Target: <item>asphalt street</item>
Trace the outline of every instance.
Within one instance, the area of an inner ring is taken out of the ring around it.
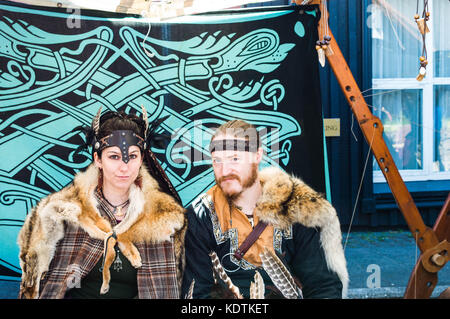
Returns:
[[[345,245],[347,234],[343,234],[344,240],[345,253],[350,280],[348,297],[360,299],[371,298],[402,298],[406,288],[412,271],[420,255],[420,251],[417,247],[414,239],[409,231],[403,230],[395,231],[371,232],[351,232]],[[447,263],[438,273],[438,283],[432,294],[432,298],[438,296],[444,290],[450,286],[450,267]]]

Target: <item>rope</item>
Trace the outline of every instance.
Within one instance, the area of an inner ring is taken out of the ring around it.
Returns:
[[[372,94],[363,95],[364,98],[374,96],[389,94],[393,92],[405,90],[408,90],[408,88],[404,88],[406,89],[395,89],[382,92],[380,92]],[[432,127],[427,126],[413,121],[410,121],[411,124],[434,132],[437,133],[441,132],[441,130],[438,130]],[[387,109],[382,106],[376,106],[369,104],[366,101],[367,106],[371,107],[372,108],[372,112],[375,110],[379,110],[383,111],[383,109]],[[360,92],[363,93],[374,90],[378,90],[379,89],[370,88]]]
[[[149,58],[152,58],[156,55],[153,53],[151,53],[146,49],[145,44],[146,41],[151,29],[151,23],[149,19],[148,24],[148,30],[146,35],[142,43],[142,48],[143,46],[144,51]]]
[[[395,89],[382,92],[380,92],[372,94],[363,95],[364,98],[369,97],[381,95],[390,93],[398,91],[407,90],[409,90],[409,88],[407,89]],[[372,89],[369,89],[363,92],[365,92],[369,90],[378,90],[376,89],[370,88]],[[380,88],[379,90],[381,90]],[[363,93],[362,91],[361,93]]]
[[[368,162],[370,156],[375,134],[375,130],[374,128],[372,137],[370,142],[369,149],[367,153],[366,159],[363,171],[357,195],[355,201],[351,218],[346,238],[344,246],[344,254],[347,245],[352,225],[356,210],[356,208],[361,191],[364,178]]]
[[[351,131],[356,141],[357,143],[358,141],[358,140],[353,130],[354,120],[354,114],[352,113],[351,129]]]
[[[147,12],[146,10],[141,13],[146,16],[148,20],[148,30],[146,35],[142,42],[142,47],[144,51],[149,58],[152,58],[156,55],[152,53],[151,53],[146,49],[145,44],[146,41],[149,35],[151,28],[151,24],[150,19],[151,15],[150,13],[151,11],[152,1],[150,1]]]

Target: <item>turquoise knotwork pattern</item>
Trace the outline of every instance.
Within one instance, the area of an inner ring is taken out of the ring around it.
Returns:
[[[19,18],[9,6],[3,5],[0,17],[0,155],[0,229],[6,250],[1,252],[0,265],[19,272],[15,242],[18,230],[28,212],[42,197],[69,184],[77,171],[87,166],[92,159],[88,152],[74,154],[83,137],[71,129],[82,124],[89,125],[99,106],[111,110],[123,110],[140,115],[141,104],[147,109],[150,121],[169,115],[159,130],[172,136],[166,148],[152,148],[185,204],[189,203],[200,193],[212,186],[214,182],[208,151],[208,145],[213,128],[230,119],[239,118],[250,120],[260,131],[265,150],[264,165],[285,165],[289,163],[293,137],[300,136],[302,131],[299,122],[292,116],[278,111],[287,93],[286,81],[271,75],[284,61],[296,44],[281,42],[279,34],[269,26],[244,32],[230,32],[218,25],[208,26],[208,31],[180,40],[167,40],[157,31],[153,31],[146,39],[147,23],[109,22],[107,18],[96,20],[81,17],[83,28],[65,33],[55,27],[34,23],[39,16],[34,13]],[[306,32],[300,21],[291,31],[297,38]],[[152,30],[161,30],[164,25],[154,24]]]

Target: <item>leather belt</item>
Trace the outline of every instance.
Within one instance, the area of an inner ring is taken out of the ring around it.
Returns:
[[[267,223],[260,221],[259,221],[252,231],[234,253],[234,257],[240,261],[248,250],[254,243],[259,237],[266,227]]]

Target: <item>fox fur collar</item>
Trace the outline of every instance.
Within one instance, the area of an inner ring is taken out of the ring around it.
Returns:
[[[110,223],[103,218],[97,208],[98,202],[95,193],[98,183],[99,169],[92,163],[86,171],[78,173],[71,184],[60,190],[42,199],[27,216],[18,237],[18,242],[20,249],[20,263],[22,270],[22,286],[27,287],[32,287],[34,298],[37,292],[41,275],[48,270],[48,266],[53,258],[57,242],[64,237],[64,222],[70,223],[75,226],[79,226],[93,238],[104,240],[113,231],[119,236],[130,232],[141,241],[153,243],[158,243],[174,239],[176,255],[183,254],[184,248],[184,236],[186,225],[184,210],[171,196],[161,192],[155,179],[151,177],[143,164],[137,177],[139,182],[131,185],[129,193],[129,206],[127,215],[119,224],[112,227]],[[143,227],[136,227],[139,223]]]
[[[175,201],[172,197],[160,191],[156,180],[151,176],[143,165],[140,170],[138,178],[140,185],[132,184],[129,193],[129,206],[127,215],[120,223],[112,228],[117,234],[121,234],[130,228],[141,217],[143,213],[152,217],[147,229],[149,242],[159,242],[170,240],[171,235],[184,226],[184,210]],[[92,163],[86,171],[78,173],[75,177],[73,183],[64,188],[60,191],[52,194],[42,200],[35,208],[30,215],[38,215],[44,223],[46,219],[53,221],[60,221],[65,220],[81,227],[93,237],[98,239],[104,239],[103,237],[98,238],[98,233],[87,227],[78,218],[81,214],[82,210],[88,210],[94,212],[96,216],[102,217],[98,209],[97,210],[98,202],[95,193],[98,183],[99,170]]]
[[[263,169],[259,172],[259,176],[262,186],[262,195],[258,201],[254,212],[261,220],[274,226],[281,229],[286,229],[295,223],[300,223],[307,227],[317,228],[320,232],[320,241],[325,253],[327,264],[330,269],[337,273],[343,285],[343,297],[347,297],[348,275],[344,253],[342,245],[342,238],[339,219],[333,206],[320,194],[304,183],[301,179],[288,174],[277,167],[268,167]]]

